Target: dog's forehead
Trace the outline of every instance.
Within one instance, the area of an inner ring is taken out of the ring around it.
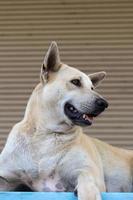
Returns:
[[[91,84],[91,81],[89,77],[84,73],[77,69],[73,67],[71,67],[65,64],[64,63],[59,71],[58,77],[59,75],[59,77],[64,79],[65,80],[70,80],[74,78],[80,78],[84,81]]]

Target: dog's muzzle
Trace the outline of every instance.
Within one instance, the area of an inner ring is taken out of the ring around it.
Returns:
[[[100,98],[96,99],[96,100],[94,104],[94,107],[90,112],[86,111],[80,111],[73,105],[69,102],[66,103],[64,107],[64,111],[66,115],[73,123],[77,125],[84,126],[91,125],[93,121],[93,118],[96,117],[108,107],[108,105],[107,101],[101,98]]]

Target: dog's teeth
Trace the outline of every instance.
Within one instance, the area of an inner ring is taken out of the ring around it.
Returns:
[[[83,114],[83,119],[87,121],[88,121],[88,116],[85,114]]]
[[[83,119],[87,118],[86,117],[85,113],[84,115],[83,113]]]
[[[85,120],[88,120],[87,116],[85,114]]]

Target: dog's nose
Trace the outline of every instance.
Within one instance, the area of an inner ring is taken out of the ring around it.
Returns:
[[[101,98],[97,99],[96,102],[97,106],[103,109],[107,108],[108,106],[108,102],[105,100]]]

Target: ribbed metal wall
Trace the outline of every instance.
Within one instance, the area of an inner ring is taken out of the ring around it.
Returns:
[[[92,136],[97,137],[112,144],[128,148],[133,148],[133,0],[0,0],[0,146],[2,149],[10,129],[17,122],[22,119],[27,101],[32,90],[39,80],[40,67],[42,62],[44,53],[52,40],[56,40],[60,48],[61,56],[63,61],[82,70],[87,73],[97,72],[104,69],[108,74],[107,78],[98,90],[107,98],[110,104],[109,109],[96,120],[93,126],[88,128],[87,131]]]

